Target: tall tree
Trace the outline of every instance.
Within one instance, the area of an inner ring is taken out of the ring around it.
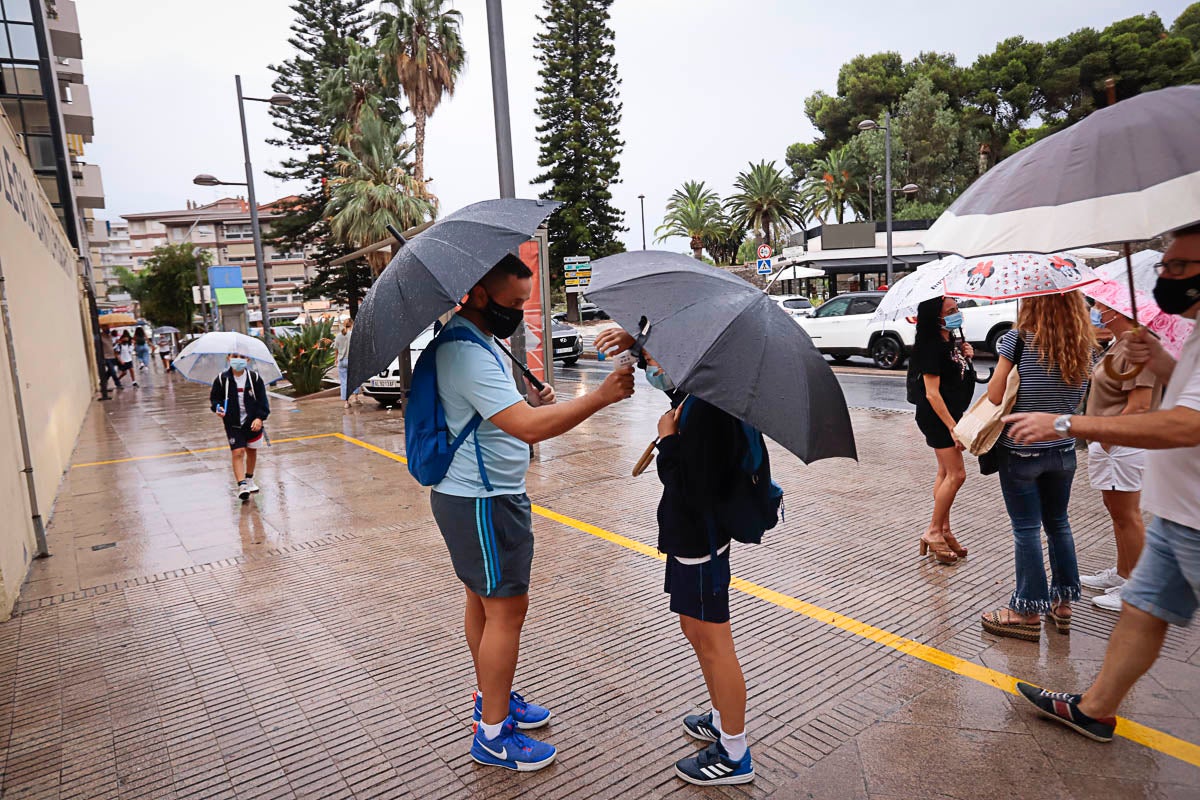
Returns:
[[[347,248],[360,248],[389,237],[388,223],[405,230],[433,217],[432,201],[422,195],[408,160],[413,146],[405,142],[405,130],[402,123],[382,120],[367,107],[359,118],[359,132],[347,147],[339,147],[338,177],[332,182],[331,197],[325,209],[332,236]],[[389,260],[387,251],[379,250],[366,257],[373,276],[378,276]]]
[[[333,145],[346,146],[360,131],[359,121],[364,111],[369,110],[375,117],[387,120],[399,120],[404,111],[397,95],[384,86],[383,65],[379,49],[350,39],[347,43],[347,57],[345,65],[329,72],[318,90],[323,109],[332,126],[330,131]]]
[[[737,224],[727,215],[722,215],[716,232],[707,235],[702,238],[703,247],[710,255],[716,264],[732,266],[739,263],[738,256],[739,249],[746,240],[747,230],[745,226]]]
[[[538,17],[545,29],[534,37],[541,80],[537,107],[540,150],[538,165],[544,170],[533,182],[550,186],[540,196],[561,201],[563,205],[550,219],[552,281],[560,286],[562,257],[585,254],[597,259],[625,249],[617,237],[624,230],[622,213],[612,206],[611,184],[619,182],[619,159],[623,146],[618,133],[622,107],[618,99],[619,79],[609,13],[613,0],[545,0],[544,16]]]
[[[190,330],[194,308],[192,293],[197,268],[206,268],[210,262],[210,251],[185,243],[158,246],[146,262],[142,277],[141,298],[140,302],[143,315],[159,324],[175,326],[182,330]]]
[[[726,224],[717,192],[706,188],[703,181],[686,181],[680,189],[676,189],[668,200],[663,222],[655,231],[657,243],[672,237],[687,237],[696,260],[702,259],[705,238],[720,237],[725,232]]]
[[[799,196],[781,170],[777,168],[774,160],[768,164],[765,160],[757,164],[750,163],[748,171],[740,172],[734,183],[736,192],[725,201],[725,209],[734,223],[755,231],[766,242],[772,242],[772,228],[779,230],[788,230],[803,223],[805,215]]]
[[[861,166],[853,157],[848,146],[843,146],[815,162],[801,192],[801,201],[810,215],[829,223],[831,216],[839,224],[844,223],[845,211],[849,208],[857,213],[865,209],[866,193],[861,173]]]
[[[394,12],[382,11],[375,17],[379,27],[379,48],[389,65],[388,73],[403,89],[414,118],[415,138],[415,156],[414,177],[422,193],[426,193],[424,162],[426,122],[439,105],[444,95],[453,95],[457,79],[465,64],[466,57],[460,34],[462,14],[453,8],[446,8],[445,0],[386,0],[385,5],[393,6]]]
[[[290,106],[270,106],[276,126],[286,134],[286,138],[271,140],[271,144],[287,146],[294,153],[268,174],[279,179],[304,183],[304,187],[291,202],[281,205],[282,215],[271,222],[272,243],[284,250],[305,251],[317,261],[316,278],[302,290],[309,299],[324,297],[348,303],[353,310],[366,291],[349,267],[334,267],[329,263],[350,251],[330,237],[323,211],[328,199],[328,183],[337,176],[337,158],[333,130],[338,120],[329,116],[319,93],[331,74],[346,66],[353,41],[362,41],[369,23],[358,0],[302,0],[291,5],[295,17],[289,42],[297,53],[282,63],[270,67],[278,75],[271,88],[294,99]]]

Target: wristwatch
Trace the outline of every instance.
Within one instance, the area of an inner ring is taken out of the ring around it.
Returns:
[[[1066,435],[1070,435],[1072,414],[1064,414],[1057,417],[1054,422],[1053,427],[1056,432]]]

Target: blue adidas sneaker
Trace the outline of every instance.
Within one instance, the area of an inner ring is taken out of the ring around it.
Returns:
[[[518,693],[512,692],[510,696],[509,715],[519,730],[527,730],[539,728],[548,724],[552,715],[547,708],[528,702]],[[474,692],[473,728],[477,727],[481,720],[482,710],[482,697],[478,692]]]
[[[481,729],[476,731],[470,753],[472,759],[481,764],[496,766],[518,771],[536,771],[549,765],[555,760],[556,750],[554,746],[526,737],[516,729],[515,721],[510,716],[503,724],[500,734],[494,739],[487,739]]]
[[[679,760],[676,764],[676,772],[679,777],[690,783],[700,785],[721,785],[750,783],[755,777],[749,748],[740,761],[731,760],[718,740],[697,755]]]
[[[696,739],[708,742],[718,741],[720,737],[720,732],[713,723],[713,715],[711,711],[702,715],[687,715],[684,719],[684,731]]]

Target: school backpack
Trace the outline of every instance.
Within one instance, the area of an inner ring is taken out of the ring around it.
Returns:
[[[783,489],[772,480],[769,457],[762,433],[748,423],[736,420],[743,435],[744,445],[735,482],[728,496],[715,504],[714,515],[710,518],[710,539],[715,536],[711,529],[714,524],[729,532],[732,539],[746,544],[760,544],[765,531],[772,529],[784,518]],[[696,398],[689,396],[683,403],[679,424],[681,432]]]
[[[481,337],[465,326],[444,327],[421,354],[413,371],[411,388],[405,409],[405,444],[409,473],[423,486],[434,486],[445,478],[456,452],[468,437],[473,438],[480,475],[485,489],[489,492],[493,490],[487,476],[476,431],[484,419],[477,413],[456,437],[451,438],[438,390],[436,368],[436,355],[438,347],[446,342],[461,341],[474,343],[489,351],[503,370],[503,364],[497,354]]]

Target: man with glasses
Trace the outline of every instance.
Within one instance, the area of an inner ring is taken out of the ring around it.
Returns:
[[[1010,436],[1020,442],[1048,440],[1070,434],[1106,444],[1147,449],[1142,505],[1153,514],[1142,555],[1122,592],[1122,613],[1112,634],[1099,676],[1083,694],[1051,692],[1018,681],[1017,690],[1043,715],[1095,740],[1108,743],[1114,736],[1117,708],[1139,678],[1146,673],[1158,657],[1170,624],[1188,626],[1200,600],[1200,328],[1198,324],[1184,344],[1178,361],[1169,355],[1153,335],[1142,329],[1128,334],[1127,361],[1143,365],[1168,385],[1158,412],[1106,417],[1036,414],[1009,415]],[[1177,231],[1160,265],[1153,297],[1163,311],[1194,320],[1200,315],[1200,227],[1199,223]]]

